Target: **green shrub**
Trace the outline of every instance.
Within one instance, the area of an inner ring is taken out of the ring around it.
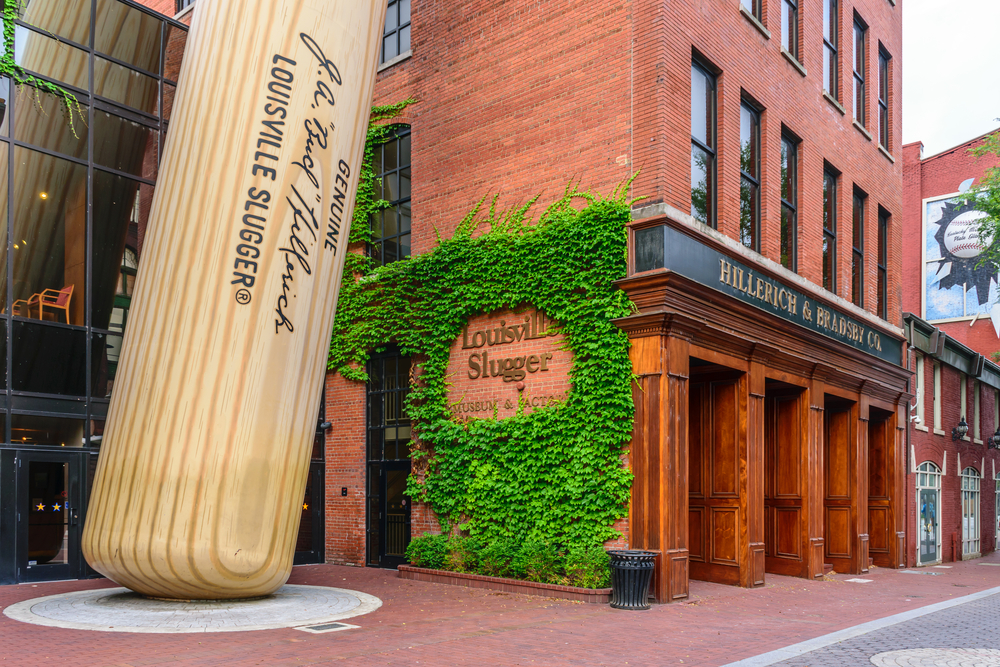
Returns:
[[[519,551],[517,541],[510,539],[498,539],[486,545],[480,552],[479,572],[487,576],[506,577],[517,577],[513,568],[513,560]]]
[[[406,550],[406,557],[411,564],[417,567],[432,569],[444,569],[447,551],[448,539],[447,535],[431,535],[426,532],[423,536],[412,539]]]
[[[530,540],[523,543],[519,551],[512,561],[512,571],[517,578],[543,583],[554,583],[558,578],[561,563],[558,552],[554,546],[542,540]]]
[[[610,586],[610,557],[600,544],[590,546],[575,546],[570,549],[565,559],[565,571],[570,585],[588,588],[604,588]]]
[[[477,537],[464,537],[458,536],[448,540],[446,554],[444,561],[444,569],[457,572],[476,573],[478,572],[483,544]]]

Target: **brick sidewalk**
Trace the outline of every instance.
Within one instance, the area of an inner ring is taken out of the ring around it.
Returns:
[[[766,588],[749,590],[693,581],[689,602],[655,607],[647,612],[618,611],[604,606],[401,580],[391,571],[322,565],[295,568],[289,583],[320,585],[358,590],[379,597],[384,605],[374,613],[346,621],[361,628],[316,636],[292,629],[233,633],[176,635],[102,633],[39,627],[20,623],[0,615],[0,667],[11,665],[38,667],[181,665],[314,665],[346,660],[365,665],[719,665],[759,654],[861,623],[1000,585],[1000,567],[983,566],[984,562],[1000,563],[1000,554],[942,569],[920,569],[927,574],[909,574],[877,568],[864,577],[872,583],[849,583],[850,575],[835,575],[819,582],[769,575]],[[27,599],[69,591],[112,586],[110,582],[100,580],[0,587],[0,608]]]

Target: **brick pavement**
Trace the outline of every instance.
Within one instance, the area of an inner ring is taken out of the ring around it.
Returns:
[[[692,581],[692,598],[685,603],[655,607],[647,612],[616,611],[604,606],[401,580],[391,571],[324,565],[295,568],[290,582],[353,589],[380,597],[384,606],[371,614],[349,619],[360,628],[316,636],[292,629],[209,635],[131,635],[57,629],[28,625],[0,616],[0,666],[83,666],[136,667],[150,665],[316,665],[348,660],[365,665],[720,665],[773,650],[879,618],[1000,586],[1000,567],[985,567],[980,562],[1000,562],[1000,554],[919,575],[877,568],[864,577],[872,583],[850,583],[851,576],[835,575],[816,582],[770,575],[765,588],[749,590]],[[0,587],[0,607],[33,597],[113,585],[105,581],[78,581]]]

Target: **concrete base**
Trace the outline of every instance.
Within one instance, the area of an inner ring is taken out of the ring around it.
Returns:
[[[146,598],[123,588],[112,588],[75,592],[27,600],[7,607],[3,613],[14,620],[38,625],[71,629],[109,632],[170,633],[228,632],[302,627],[328,623],[369,613],[381,607],[381,599],[360,592],[333,588],[298,585],[286,585],[270,596],[250,600],[206,601],[169,601]]]

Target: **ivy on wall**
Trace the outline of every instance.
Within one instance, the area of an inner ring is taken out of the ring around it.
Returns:
[[[40,90],[56,96],[62,101],[66,117],[74,136],[77,136],[73,116],[74,112],[86,123],[86,118],[75,95],[60,86],[40,79],[27,73],[15,60],[14,38],[16,26],[15,22],[20,19],[24,4],[23,0],[3,0],[3,40],[4,44],[3,53],[0,57],[0,76],[10,77],[16,84],[29,84],[35,88],[36,102],[41,109],[41,104],[36,92]]]
[[[563,544],[596,544],[618,536],[612,524],[626,514],[632,476],[621,460],[631,434],[633,408],[627,336],[610,321],[632,313],[631,303],[611,282],[626,275],[626,227],[631,212],[627,182],[606,198],[571,188],[532,222],[529,216],[536,201],[503,213],[481,201],[433,251],[378,268],[361,256],[349,260],[350,272],[341,290],[328,367],[355,381],[367,381],[364,367],[370,353],[394,342],[403,354],[420,359],[419,377],[404,406],[416,436],[413,446],[414,473],[408,481],[408,495],[433,507],[445,531],[456,527],[486,539],[541,539]],[[526,305],[535,306],[557,321],[574,358],[570,373],[571,389],[565,402],[525,413],[523,399],[515,417],[455,419],[448,408],[448,350],[470,316]],[[352,240],[361,241],[368,230],[368,214],[382,205],[363,182],[353,223]],[[363,175],[372,178],[369,149]]]

